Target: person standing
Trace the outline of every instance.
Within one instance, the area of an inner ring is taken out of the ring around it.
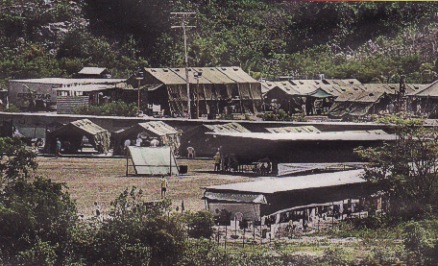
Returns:
[[[138,135],[135,146],[137,147],[141,147],[143,141],[141,137],[139,136]]]
[[[220,153],[221,152],[217,151],[213,158],[214,160],[214,171],[220,171],[221,162],[221,158]]]
[[[56,158],[60,156],[61,155],[61,151],[62,145],[60,140],[58,139],[60,138],[56,138],[55,153]]]
[[[165,176],[162,176],[161,183],[161,198],[163,199],[166,195],[167,190],[168,186],[168,181]]]
[[[151,141],[150,143],[151,147],[157,147],[159,146],[160,142],[155,136]]]
[[[124,143],[124,153],[126,154],[127,151],[129,146],[131,146],[131,141],[129,138],[125,140]]]

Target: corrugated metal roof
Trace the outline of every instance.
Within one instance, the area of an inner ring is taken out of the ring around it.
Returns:
[[[267,201],[264,195],[258,194],[242,194],[232,193],[234,194],[226,193],[214,192],[210,192],[206,191],[203,198],[206,199],[220,201],[234,202],[245,203],[266,204],[267,204]]]
[[[299,133],[259,133],[249,132],[245,133],[235,132],[207,132],[204,134],[239,138],[256,139],[270,141],[372,141],[395,140],[397,136],[393,134],[389,134],[382,130],[356,130],[354,131],[335,131],[327,132],[305,133],[307,134]]]
[[[165,123],[161,121],[148,121],[150,122],[140,123],[139,124],[140,126],[149,131],[159,136],[163,136],[169,134],[175,134],[179,133],[172,127]]]
[[[294,126],[292,127],[282,127],[270,128],[266,128],[266,130],[272,133],[311,133],[322,132],[313,126]]]
[[[332,171],[349,170],[363,168],[366,163],[360,162],[344,162],[340,163],[278,163],[278,176],[282,176],[313,171],[317,170],[328,171]]]
[[[209,125],[205,125],[204,123],[204,126],[216,133],[224,132],[234,133],[232,132],[243,133],[250,132],[249,130],[245,128],[241,125],[237,123],[226,123],[228,124]]]
[[[67,91],[86,92],[99,91],[111,89],[114,89],[115,87],[114,85],[98,84],[85,84],[87,85],[71,86],[65,87],[55,88],[52,90],[61,91]]]
[[[30,79],[14,80],[10,80],[10,82],[13,82],[20,83],[18,82],[27,83],[46,84],[63,85],[89,84],[114,84],[119,83],[125,81],[125,79],[78,79],[58,78],[43,78],[39,79]]]
[[[177,164],[175,159],[168,146],[158,147],[144,147],[128,146],[129,155],[132,161],[137,174],[140,175],[168,175],[170,172],[170,166],[172,163],[172,174],[179,175]]]
[[[238,183],[214,186],[206,187],[207,191],[231,191],[252,193],[273,194],[271,193],[310,189],[317,188],[331,187],[338,186],[364,183],[367,181],[361,177],[366,172],[362,169],[358,170],[342,171],[338,172],[310,175],[279,178],[264,178],[261,180],[250,182]]]
[[[106,68],[92,67],[84,67],[77,73],[79,74],[96,75],[102,74],[103,72],[107,70]]]

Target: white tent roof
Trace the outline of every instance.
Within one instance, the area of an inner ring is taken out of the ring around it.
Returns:
[[[287,133],[260,133],[250,132],[246,133],[234,132],[206,132],[205,134],[238,138],[243,138],[264,140],[279,141],[372,141],[395,140],[397,135],[393,134],[389,134],[382,130],[358,130],[356,131],[337,131],[325,132],[303,133],[297,133],[293,132]]]
[[[214,186],[207,187],[206,189],[211,191],[218,190],[228,190],[233,191],[255,193],[270,194],[278,192],[301,190],[308,189],[317,188],[338,186],[362,183],[367,182],[362,177],[365,172],[362,168],[359,170],[343,171],[339,172],[318,174],[292,177],[278,178],[270,177],[272,178],[263,178],[262,180],[251,182],[238,183]]]

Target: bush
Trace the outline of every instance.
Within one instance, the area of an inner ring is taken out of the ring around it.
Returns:
[[[52,250],[56,253],[56,258],[61,262],[66,254],[65,249],[70,241],[70,230],[75,224],[77,220],[75,204],[67,193],[63,192],[64,185],[57,183],[53,183],[49,179],[37,178],[32,183],[28,183],[24,180],[17,180],[8,184],[0,195],[0,250],[4,260],[13,260],[17,258],[16,255],[21,260],[27,261],[32,259],[53,261],[55,259]]]
[[[74,112],[76,114],[93,115],[112,116],[136,116],[137,112],[137,104],[133,103],[128,104],[120,100],[113,102],[97,106],[81,106],[75,109]]]
[[[210,211],[198,211],[200,212],[192,213],[187,213],[188,233],[190,237],[199,238],[203,237],[208,239],[212,236],[213,232],[213,227],[214,223],[213,216]]]
[[[163,201],[154,203],[147,203],[142,200],[142,190],[137,192],[135,186],[130,190],[126,189],[112,204],[113,209],[111,213],[112,219],[107,220],[97,227],[97,231],[94,239],[87,249],[92,251],[86,254],[87,263],[101,265],[172,265],[181,258],[184,251],[185,243],[184,231],[181,222],[168,212],[171,202],[167,201]]]

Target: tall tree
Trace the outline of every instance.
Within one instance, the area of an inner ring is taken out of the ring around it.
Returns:
[[[438,131],[434,128],[425,128],[420,120],[404,120],[396,118],[391,118],[384,121],[392,124],[397,134],[397,140],[392,142],[388,142],[379,147],[371,148],[357,148],[358,154],[371,163],[366,168],[365,178],[369,181],[378,184],[382,190],[388,194],[390,198],[391,211],[394,213],[404,212],[406,215],[411,216],[427,211],[430,207],[437,208],[438,190]]]

